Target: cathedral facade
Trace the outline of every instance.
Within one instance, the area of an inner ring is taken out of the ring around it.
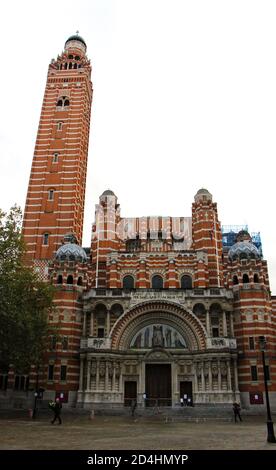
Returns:
[[[55,309],[49,316],[49,322],[54,328],[39,379],[46,399],[58,396],[69,406],[89,408],[107,408],[127,406],[135,399],[139,407],[162,406],[177,407],[184,402],[188,405],[226,405],[238,400],[246,407],[261,407],[265,404],[264,379],[259,341],[260,337],[266,340],[266,371],[272,406],[276,406],[276,300],[271,296],[266,262],[247,230],[239,230],[230,246],[225,246],[216,203],[208,189],[197,190],[189,217],[159,217],[121,218],[117,196],[109,189],[103,192],[96,207],[90,247],[81,247],[90,119],[93,92],[90,63],[86,55],[86,43],[79,35],[73,35],[66,41],[63,53],[50,63],[25,209],[23,231],[29,258],[42,277],[56,287]]]

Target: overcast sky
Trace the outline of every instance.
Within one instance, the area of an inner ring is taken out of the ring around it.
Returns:
[[[264,256],[268,261],[272,292],[276,295],[275,157],[276,153],[276,1],[146,0],[49,0],[43,1],[11,1],[1,4],[0,25],[1,29],[0,120],[0,207],[6,210],[15,202],[24,207],[31,164],[49,62],[63,50],[65,40],[78,29],[86,42],[93,69],[94,98],[91,123],[85,217],[84,246],[90,245],[90,231],[98,196],[109,187],[117,194],[123,216],[161,215],[190,216],[194,194],[201,187],[207,187],[218,204],[219,218],[222,224],[248,224],[250,231],[261,231]]]

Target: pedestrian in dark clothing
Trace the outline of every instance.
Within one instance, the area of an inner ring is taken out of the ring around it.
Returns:
[[[131,413],[134,418],[135,411],[137,404],[136,400],[132,400],[131,405]]]
[[[241,422],[242,420],[240,412],[241,408],[239,403],[235,402],[233,404],[233,409],[235,422],[237,422],[237,416]]]
[[[53,408],[54,414],[54,418],[51,422],[53,425],[55,422],[57,418],[58,420],[60,425],[62,423],[60,415],[61,413],[62,405],[59,398],[56,398],[56,400],[55,404]]]

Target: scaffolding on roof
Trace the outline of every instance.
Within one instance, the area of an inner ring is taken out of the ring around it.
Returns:
[[[223,247],[227,249],[228,249],[236,243],[236,238],[238,233],[243,230],[248,231],[251,237],[253,243],[258,249],[261,255],[262,256],[263,256],[261,239],[260,232],[252,232],[250,233],[248,229],[248,225],[244,224],[246,225],[223,225],[222,228],[222,239]]]

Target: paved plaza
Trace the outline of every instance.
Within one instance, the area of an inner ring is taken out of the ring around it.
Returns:
[[[33,420],[24,412],[18,416],[5,414],[0,417],[1,436],[0,449],[5,450],[25,449],[34,450],[52,450],[56,449],[65,450],[154,450],[253,450],[276,450],[276,444],[268,444],[266,440],[267,434],[265,417],[245,416],[242,423],[230,421],[222,422],[202,421],[196,422],[183,422],[172,421],[162,416],[142,417],[136,417],[126,416],[122,417],[102,416],[96,416],[92,419],[87,415],[72,415],[68,413],[63,413],[63,425],[49,423],[53,415],[45,413]]]

